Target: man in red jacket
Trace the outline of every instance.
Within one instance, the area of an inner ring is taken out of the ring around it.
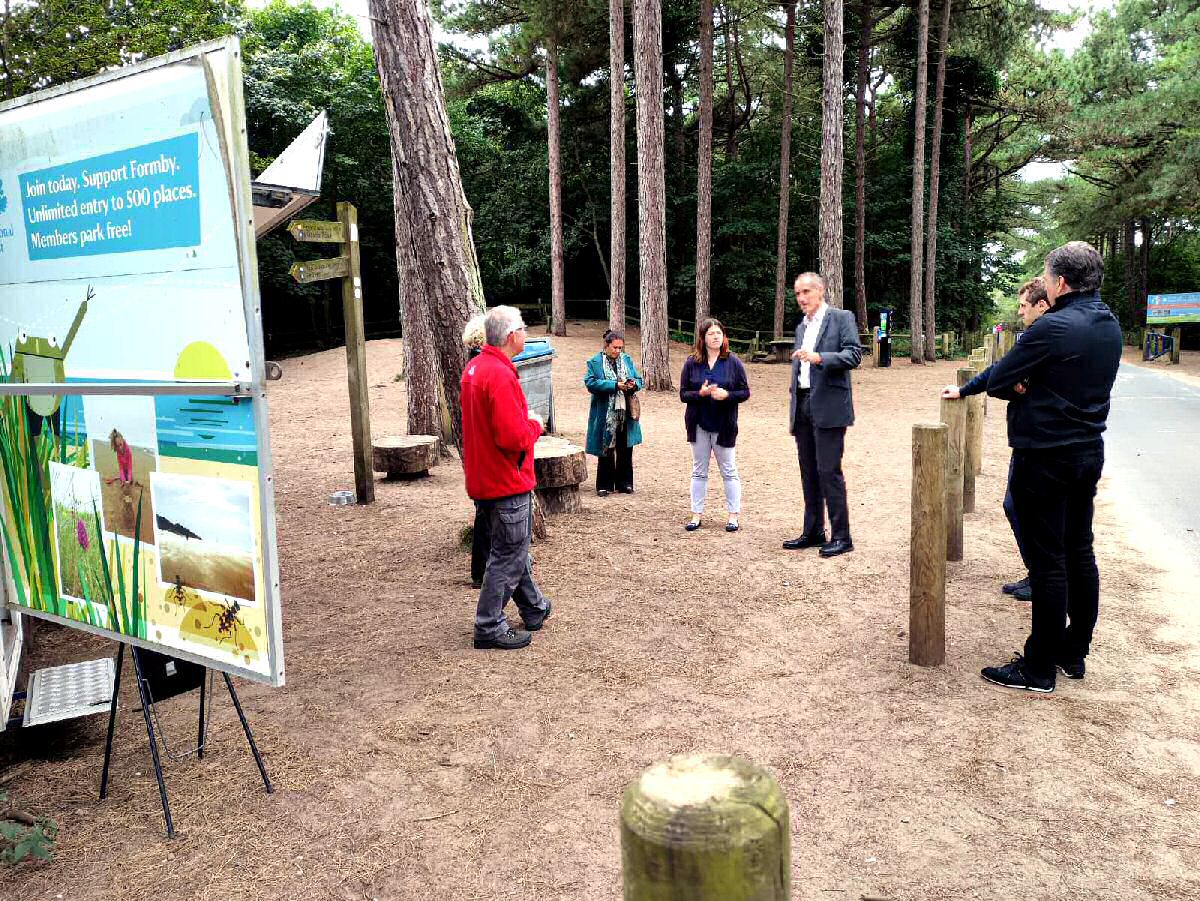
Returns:
[[[531,632],[539,630],[550,615],[551,604],[534,583],[529,549],[532,520],[532,494],[536,481],[534,470],[534,445],[543,432],[542,419],[529,410],[512,359],[524,349],[526,332],[519,310],[500,305],[488,311],[485,320],[486,343],[480,354],[468,363],[461,380],[463,435],[463,456],[467,493],[488,512],[492,541],[476,612],[473,646],[477,649],[519,649],[531,643]],[[503,611],[510,597],[518,608],[526,630],[510,628]]]

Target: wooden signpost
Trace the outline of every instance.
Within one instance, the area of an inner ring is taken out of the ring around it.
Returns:
[[[365,333],[363,321],[360,258],[356,208],[348,202],[337,203],[338,221],[294,220],[287,229],[294,239],[301,242],[334,243],[340,246],[340,255],[333,258],[295,262],[288,272],[300,285],[335,278],[343,279],[342,290],[356,490],[358,504],[366,504],[374,501],[374,481],[372,473],[372,448],[365,352]]]

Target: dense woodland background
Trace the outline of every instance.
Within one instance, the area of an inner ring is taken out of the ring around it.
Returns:
[[[940,130],[936,274],[936,331],[971,330],[1012,314],[1014,286],[1038,270],[1045,250],[1067,239],[1091,239],[1107,257],[1105,297],[1128,328],[1143,322],[1145,293],[1200,290],[1200,5],[1191,0],[1124,0],[1093,14],[1091,35],[1070,57],[1052,48],[1070,19],[1027,0],[945,0],[951,2]],[[606,316],[604,305],[571,303],[610,296],[610,151],[609,4],[595,0],[446,0],[433,8],[443,29],[477,39],[441,50],[444,81],[487,303],[549,304],[551,243],[548,167],[546,53],[555,48],[559,80],[565,293],[571,315]],[[279,0],[253,10],[234,0],[56,0],[35,4],[5,0],[0,42],[0,95],[12,97],[228,33],[240,34],[245,52],[245,89],[253,172],[261,171],[321,108],[329,111],[331,130],[322,201],[304,215],[332,219],[335,199],[358,205],[369,336],[398,333],[399,313],[389,139],[372,48],[349,15]],[[719,0],[715,3],[711,306],[729,325],[771,331],[775,296],[787,3]],[[861,120],[865,178],[864,283],[868,312],[894,307],[904,328],[909,308],[917,26],[916,4],[866,0],[844,7],[844,307],[855,309],[856,141]],[[662,8],[669,316],[690,320],[695,307],[700,5],[689,0]],[[796,3],[786,271],[818,268],[823,31],[821,3]],[[328,285],[295,286],[285,272],[294,259],[321,253],[278,232],[258,243],[267,350],[274,355],[340,341],[340,296]],[[626,67],[627,299],[636,314],[638,239],[635,85]],[[934,122],[942,0],[931,0],[927,130]],[[1017,174],[1031,161],[1063,161],[1063,178],[1026,184]],[[632,28],[626,19],[624,60],[633,61]]]

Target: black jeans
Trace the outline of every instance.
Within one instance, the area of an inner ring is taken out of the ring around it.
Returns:
[[[472,537],[471,576],[472,583],[482,583],[485,574],[487,562],[491,549],[491,510],[487,502],[475,501],[476,513],[473,526]]]
[[[1002,505],[1004,511],[1007,517],[1023,563],[1028,574],[1028,566],[1025,553],[1022,544],[1022,538],[1019,524],[1017,520],[1012,491],[1013,463],[1011,457],[1005,494]]]
[[[801,474],[804,500],[803,534],[807,536],[818,535],[824,532],[826,506],[829,514],[831,540],[851,541],[845,482],[841,464],[844,450],[846,428],[819,428],[812,420],[810,410],[810,395],[807,390],[797,389],[799,393],[797,399],[794,432]]]
[[[1103,442],[1098,442],[1045,449],[1015,449],[1013,454],[1011,488],[1016,518],[1020,526],[1022,547],[1028,567],[1032,593],[1032,631],[1025,645],[1026,669],[1038,677],[1054,677],[1056,662],[1080,660],[1087,655],[1098,615],[1099,575],[1094,555],[1092,526],[1096,489],[1104,463]]]
[[[615,447],[605,451],[598,457],[596,486],[597,490],[629,490],[633,488],[632,448],[628,444],[627,427],[623,422],[615,434]]]

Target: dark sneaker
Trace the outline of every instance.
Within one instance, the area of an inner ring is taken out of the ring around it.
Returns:
[[[1057,669],[1066,677],[1073,680],[1082,680],[1085,676],[1085,663],[1083,658],[1079,658],[1068,660],[1060,660],[1056,662]]]
[[[1005,584],[1001,587],[1003,593],[1012,595],[1023,589],[1027,591],[1030,587],[1029,577],[1027,576],[1017,581]]]
[[[1003,687],[1033,692],[1046,693],[1054,692],[1055,686],[1055,679],[1053,675],[1047,678],[1038,677],[1026,671],[1023,657],[1017,653],[1008,664],[992,667],[984,667],[980,673],[985,680]]]
[[[545,622],[551,615],[552,609],[552,602],[547,597],[545,610],[539,618],[531,622],[523,618],[525,629],[530,632],[539,631],[543,626]]]
[[[1032,602],[1032,590],[1029,585],[1025,585],[1010,593],[1015,600],[1026,602]]]
[[[486,649],[509,650],[524,648],[531,643],[532,637],[528,631],[510,629],[503,634],[492,638],[475,638],[473,643],[474,649]]]

